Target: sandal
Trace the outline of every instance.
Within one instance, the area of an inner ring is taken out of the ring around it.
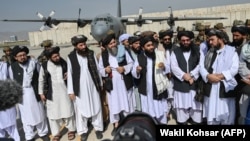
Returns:
[[[53,137],[52,141],[60,141],[60,140],[62,136],[61,135],[57,135]]]
[[[75,131],[72,131],[68,132],[68,140],[72,140],[75,139]]]

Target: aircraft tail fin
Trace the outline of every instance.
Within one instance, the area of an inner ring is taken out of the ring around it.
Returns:
[[[121,11],[121,0],[118,0],[118,6],[117,17],[121,17],[122,16]]]

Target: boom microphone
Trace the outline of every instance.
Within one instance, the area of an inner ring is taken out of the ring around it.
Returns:
[[[22,102],[23,90],[21,85],[15,81],[13,80],[8,79],[6,80],[0,80],[0,111],[5,110],[14,106],[15,104],[20,103]]]

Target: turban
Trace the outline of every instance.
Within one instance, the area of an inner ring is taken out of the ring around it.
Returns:
[[[79,35],[75,36],[71,38],[71,42],[73,46],[77,46],[77,44],[81,43],[85,43],[87,41],[87,37],[83,35]]]
[[[56,47],[53,47],[47,50],[46,51],[45,53],[46,57],[50,58],[53,54],[59,54],[60,49],[57,45]]]
[[[232,34],[234,32],[238,32],[243,35],[246,35],[248,30],[247,30],[246,26],[242,25],[236,25],[235,27],[234,25],[231,29]]]
[[[185,36],[190,38],[191,39],[195,38],[194,37],[194,33],[191,31],[179,31],[177,35],[177,38],[180,40],[182,36]]]
[[[140,40],[140,43],[141,47],[144,47],[145,44],[151,41],[152,43],[154,41],[153,37],[147,36],[146,37],[142,37]]]
[[[27,55],[29,53],[29,49],[25,46],[14,46],[14,48],[12,50],[12,55],[15,56],[20,52],[25,52]]]
[[[120,43],[124,41],[125,40],[129,40],[127,39],[131,36],[128,34],[123,34],[119,37],[119,41]]]
[[[110,43],[112,39],[115,39],[115,34],[109,34],[101,40],[101,45],[104,47]]]
[[[162,39],[166,36],[170,36],[171,39],[173,36],[173,31],[171,30],[167,30],[159,32],[159,38]]]
[[[140,38],[137,36],[130,36],[128,39],[129,44],[132,44],[138,41],[140,41]]]

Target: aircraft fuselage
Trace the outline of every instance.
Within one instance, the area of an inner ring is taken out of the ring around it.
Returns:
[[[99,42],[101,39],[107,35],[108,31],[112,30],[115,34],[117,37],[122,34],[125,33],[125,28],[121,21],[118,17],[115,17],[109,14],[101,14],[103,15],[96,16],[91,23],[91,34],[95,40]]]

